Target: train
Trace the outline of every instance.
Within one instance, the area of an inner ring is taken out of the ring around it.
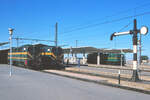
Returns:
[[[11,53],[12,57],[11,56],[12,60],[12,64],[17,66],[21,66],[22,67],[36,70],[51,69],[64,69],[64,67],[62,63],[63,61],[63,51],[61,47],[50,46],[42,44],[28,45],[29,44],[18,47],[13,47],[12,50],[12,55]],[[9,50],[8,50],[6,51],[8,56],[6,56],[4,56],[8,58],[7,61],[9,65],[10,55]],[[0,51],[0,53],[1,52],[3,51]],[[1,53],[0,54],[1,57]],[[6,55],[6,53],[4,54]]]
[[[123,67],[126,63],[125,55],[124,54],[114,53],[100,53],[100,64],[109,65],[121,65],[121,61],[122,63],[122,65]],[[90,53],[92,54],[88,54],[87,57],[87,63],[90,64],[97,64],[97,59],[98,53]],[[122,61],[121,60],[122,58]]]

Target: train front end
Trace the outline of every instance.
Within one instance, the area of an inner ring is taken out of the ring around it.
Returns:
[[[40,44],[38,45],[31,47],[28,49],[29,53],[32,57],[33,58],[30,58],[28,62],[29,62],[29,66],[33,69],[39,70],[46,69],[63,69],[62,63],[63,57],[62,58],[63,54],[62,50],[61,48],[57,48],[53,46],[41,45]]]

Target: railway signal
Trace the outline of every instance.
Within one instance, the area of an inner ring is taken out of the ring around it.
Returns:
[[[137,44],[138,40],[138,35],[137,37],[138,33],[145,35],[148,33],[148,28],[144,26],[140,29],[137,29],[137,22],[135,18],[134,20],[134,26],[133,30],[130,30],[126,32],[117,32],[119,33],[116,32],[111,35],[110,39],[113,40],[113,37],[117,36],[130,34],[133,35],[133,68],[132,81],[138,81],[139,79],[138,74],[137,59],[137,46],[138,42]]]

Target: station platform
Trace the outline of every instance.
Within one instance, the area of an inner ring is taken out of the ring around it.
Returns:
[[[76,74],[74,73],[55,70],[45,70],[45,72],[41,72],[28,69],[21,68],[13,66],[12,75],[10,78],[9,73],[9,65],[0,65],[0,99],[3,100],[99,100],[101,97],[101,100],[112,100],[112,98],[118,100],[148,100],[150,97],[150,95],[138,92],[107,86],[93,83],[90,83],[94,81],[102,82],[106,83],[107,82],[113,82],[112,78],[108,81],[104,78],[97,77],[80,74]],[[64,77],[65,75],[69,77]],[[77,77],[79,77],[78,79],[77,81]],[[75,78],[76,76],[76,79],[72,79]],[[88,81],[91,80],[91,82]],[[116,82],[115,79],[114,82]],[[81,80],[82,77],[82,82]]]
[[[108,72],[101,71],[97,69],[98,70],[85,69],[85,67],[83,66],[79,67],[81,68],[77,67],[70,67],[65,69],[65,71],[51,70],[44,70],[44,72],[46,72],[54,74],[63,76],[68,77],[69,77],[82,80],[93,82],[95,82],[99,84],[101,84],[113,86],[122,88],[127,89],[143,92],[150,94],[150,76],[144,75],[145,73],[144,74],[139,76],[140,77],[140,81],[136,82],[130,81],[130,79],[132,76],[131,72],[129,73],[126,72],[121,74],[121,80],[119,85],[118,82],[118,73]],[[116,70],[115,72],[117,72]]]

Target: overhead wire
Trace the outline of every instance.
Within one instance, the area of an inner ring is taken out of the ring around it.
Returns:
[[[124,17],[112,20],[103,22],[90,25],[83,27],[78,28],[68,31],[67,31],[63,33],[68,33],[81,30],[88,28],[96,27],[97,26],[105,24],[108,24],[120,21],[122,20],[134,18],[136,16],[137,17],[150,14],[150,11],[146,12],[134,15]]]
[[[133,15],[120,18],[107,21],[101,22],[102,23],[89,24],[82,26],[84,25],[79,25],[77,26],[81,26],[83,27],[78,27],[68,31],[66,31],[59,35],[62,35],[60,36],[65,35],[69,35],[65,33],[71,33],[72,32],[81,30],[94,27],[99,26],[105,24],[107,24],[117,22],[122,20],[129,19],[136,17],[142,16],[150,14],[150,11],[149,11],[147,12],[136,14]],[[128,27],[132,22],[130,22],[130,23],[126,25],[122,28],[119,30],[119,32]],[[134,10],[137,9],[142,8],[142,6],[145,6],[150,4],[150,3],[146,4],[145,4],[141,6],[135,7]],[[105,19],[111,17],[115,16],[115,14],[111,16],[106,16]],[[121,12],[122,13],[128,12],[128,11],[132,9],[128,9],[128,10]]]
[[[129,23],[120,29],[118,32],[120,32],[129,26],[132,22]]]
[[[94,20],[94,22],[93,21],[89,21],[83,24],[81,24],[73,26],[67,27],[68,29],[72,29],[85,26],[90,25],[96,22],[100,20],[106,20],[104,19],[108,18],[118,15],[118,13],[117,13],[110,15],[106,16],[103,18],[98,19]],[[119,12],[119,14],[121,14],[129,11],[129,9],[124,11]],[[90,22],[92,23],[89,23]],[[64,32],[63,31],[63,33],[64,33]]]
[[[91,23],[89,23],[85,25],[80,24],[76,26],[76,27],[68,28],[72,30],[65,31],[60,34],[61,36],[62,34],[69,33],[74,31],[77,31],[77,30],[82,30],[82,29],[85,29],[90,27],[93,27],[96,26],[97,24],[101,24],[101,23],[91,24]],[[100,20],[105,19],[110,17],[112,17],[117,15],[119,15],[123,13],[125,13],[131,11],[131,10],[135,10],[136,9],[137,10],[137,9],[143,8],[149,5],[150,4],[150,2],[149,3],[146,3],[142,5],[133,8],[130,8],[130,9],[124,11],[122,11],[118,13],[115,13],[115,14],[110,15],[103,18]],[[138,15],[134,14],[134,16],[132,16],[132,18],[135,17]],[[107,23],[107,21],[105,21]],[[80,28],[79,26],[81,26]],[[96,21],[97,22],[97,21]],[[103,23],[102,24],[103,24]],[[105,23],[104,23],[105,24]]]

